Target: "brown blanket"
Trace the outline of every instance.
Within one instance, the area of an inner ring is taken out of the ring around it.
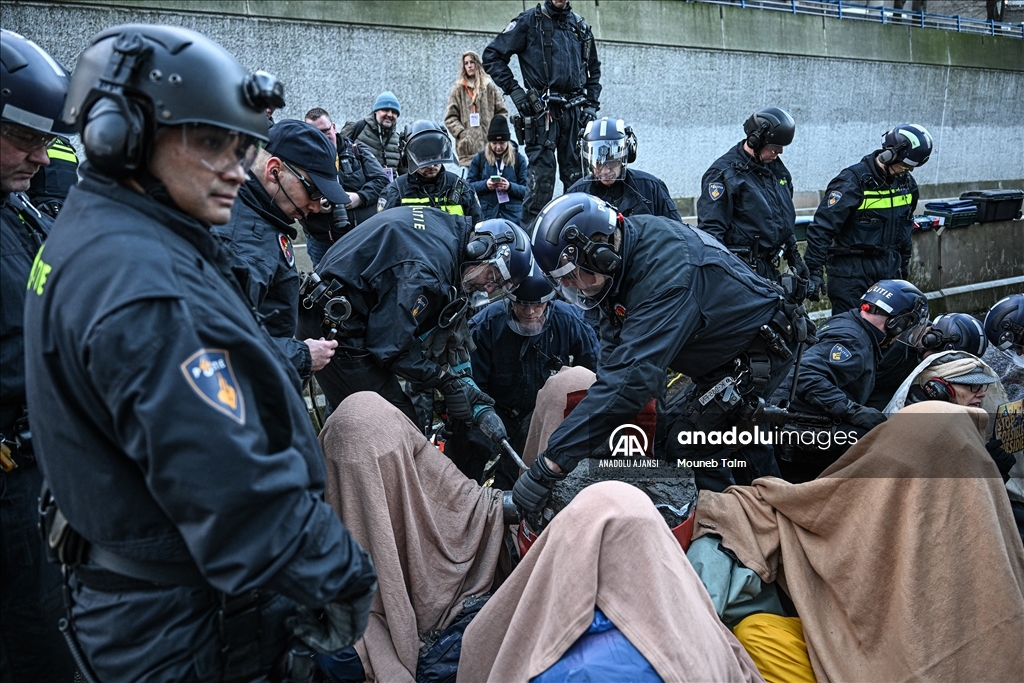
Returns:
[[[987,419],[982,411],[944,403],[924,402],[904,409],[873,430],[814,481],[796,486],[775,478],[758,479],[751,487],[734,487],[721,494],[700,492],[695,537],[717,533],[740,560],[767,581],[780,580],[801,615],[810,658],[818,682],[985,681],[1024,682],[1024,553],[999,474],[987,453],[981,436]]]
[[[746,651],[720,621],[705,590],[667,526],[645,494],[629,484],[605,481],[584,489],[550,524],[517,568],[474,619],[464,636],[458,679],[460,683],[527,681],[552,666],[591,624],[596,604],[653,666],[664,681],[762,681]]]
[[[546,450],[549,437],[563,421],[567,395],[575,391],[587,389],[595,382],[596,376],[592,371],[584,367],[570,367],[566,366],[547,380],[537,395],[537,399],[524,449],[523,458],[526,465],[531,465],[538,454]]]
[[[486,593],[493,582],[504,531],[500,491],[484,488],[462,475],[451,461],[435,449],[400,411],[373,392],[361,392],[348,397],[331,416],[320,436],[328,469],[326,498],[354,537],[369,552],[377,569],[379,586],[365,635],[356,647],[369,680],[397,683],[414,681],[421,637],[431,631],[445,628],[458,616],[465,598]]]

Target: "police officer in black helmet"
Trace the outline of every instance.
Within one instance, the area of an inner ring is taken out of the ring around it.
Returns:
[[[712,164],[702,178],[701,194],[697,202],[698,226],[718,239],[763,277],[779,281],[778,258],[783,251],[791,270],[806,282],[807,268],[797,249],[793,228],[795,219],[792,176],[780,158],[785,146],[792,143],[795,133],[795,123],[791,115],[778,107],[768,107],[753,113],[744,124],[745,138]]]
[[[779,288],[755,274],[706,232],[669,219],[645,215],[621,219],[604,201],[579,193],[561,196],[546,207],[534,225],[533,242],[536,262],[566,300],[583,308],[602,307],[601,351],[596,380],[585,398],[550,437],[546,450],[512,489],[516,501],[526,512],[540,511],[553,484],[604,445],[615,427],[634,418],[647,401],[665,398],[667,367],[693,377],[694,383],[668,411],[662,410],[659,423],[667,426],[657,452],[671,462],[684,455],[676,435],[681,431],[728,429],[753,413],[792,367],[794,346],[799,340],[797,325],[806,323],[801,310],[787,310]],[[721,464],[696,471],[698,487],[720,491],[737,482],[730,468]],[[751,477],[778,473],[771,458],[752,464]],[[697,458],[703,453],[688,448],[684,456]]]
[[[543,4],[520,13],[485,49],[482,58],[484,68],[504,93],[512,99],[518,112],[518,119],[513,117],[520,143],[524,145],[528,159],[528,192],[522,216],[522,225],[529,225],[554,193],[556,154],[560,180],[566,189],[582,176],[577,141],[580,129],[588,122],[596,119],[599,108],[601,68],[591,28],[581,16],[573,11],[569,0],[545,0]],[[508,63],[513,55],[518,55],[525,88],[517,83]]]
[[[40,213],[24,194],[33,178],[50,162],[47,151],[57,140],[56,134],[71,131],[60,119],[68,86],[67,71],[32,41],[5,29],[0,34],[2,89],[0,98],[0,245],[3,255],[0,278],[0,434],[2,453],[0,479],[0,523],[2,531],[0,606],[0,677],[5,681],[72,681],[75,667],[56,627],[61,611],[59,569],[46,563],[37,534],[37,500],[43,479],[34,458],[26,407],[23,330],[26,289],[34,258],[53,224],[49,216]]]
[[[231,271],[231,261],[209,226],[226,222],[260,140],[267,140],[266,106],[283,104],[281,87],[269,73],[250,74],[223,48],[195,31],[169,26],[123,25],[96,34],[82,53],[72,79],[63,119],[80,129],[88,161],[35,264],[26,309],[28,409],[49,418],[36,427],[37,456],[53,496],[44,496],[47,537],[68,575],[69,640],[82,657],[84,675],[105,681],[260,681],[291,652],[333,652],[353,644],[365,627],[376,582],[372,563],[322,499],[326,476],[322,455],[299,392],[298,377],[280,355]]]

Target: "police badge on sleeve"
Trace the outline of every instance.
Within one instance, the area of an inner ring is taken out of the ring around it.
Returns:
[[[835,344],[830,351],[830,359],[835,362],[843,362],[851,358],[852,354],[847,348],[840,344]]]
[[[724,193],[724,186],[722,183],[715,182],[708,184],[708,193],[711,198],[715,200],[719,199]]]
[[[290,267],[294,265],[294,253],[292,243],[289,237],[284,234],[279,234],[279,245],[284,256],[288,266]]]
[[[842,196],[842,192],[836,191],[831,191],[827,196],[827,206],[832,207],[840,200]]]
[[[244,425],[245,415],[244,400],[230,363],[229,353],[225,350],[204,348],[197,351],[181,364],[181,370],[191,389],[206,403],[217,410],[229,416]]]

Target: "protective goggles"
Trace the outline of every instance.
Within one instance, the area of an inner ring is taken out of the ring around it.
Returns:
[[[282,163],[302,184],[310,200],[317,202],[325,203],[329,206],[330,202],[326,200],[324,194],[311,182],[303,176],[282,159]]]
[[[601,303],[611,290],[614,285],[614,277],[588,269],[574,262],[567,253],[568,249],[559,256],[559,266],[545,275],[552,286],[567,302],[585,310],[593,309]]]
[[[236,131],[201,123],[188,123],[181,126],[183,146],[197,155],[205,168],[219,174],[230,172],[239,164],[246,173],[255,161],[261,143],[256,137]]]
[[[50,148],[54,145],[57,139],[56,135],[40,133],[11,123],[4,122],[0,128],[0,134],[10,142],[19,151],[30,154],[42,149]]]
[[[536,336],[542,332],[547,322],[550,308],[550,304],[546,302],[532,303],[520,303],[510,299],[505,302],[508,326],[518,335],[528,337]]]

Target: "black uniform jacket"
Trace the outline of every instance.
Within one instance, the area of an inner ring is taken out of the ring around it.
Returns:
[[[671,367],[699,382],[737,357],[759,333],[760,327],[769,322],[781,304],[780,294],[710,235],[693,227],[661,217],[641,216],[624,220],[622,273],[602,306],[601,351],[596,383],[590,388],[587,396],[551,436],[546,455],[567,470],[603,441],[617,425],[634,417],[647,400],[665,395],[665,369]]]
[[[588,104],[597,110],[599,106],[601,87],[599,82],[601,70],[591,28],[568,4],[564,10],[556,10],[548,1],[518,15],[485,49],[482,58],[484,69],[505,94],[511,94],[518,86],[512,71],[508,65],[512,55],[519,55],[519,62],[526,88],[535,90],[540,95],[550,92],[568,95],[585,90]],[[546,64],[543,21],[551,35],[550,63]]]
[[[805,350],[802,357],[793,409],[797,412],[840,417],[852,407],[849,402],[864,406],[874,387],[876,368],[881,355],[879,343],[884,340],[884,333],[862,318],[859,311],[855,309],[832,317],[818,328],[816,343]],[[792,372],[775,393],[774,398],[788,398],[793,378]]]
[[[625,216],[632,216],[648,214],[665,217],[678,221],[682,220],[664,182],[651,174],[627,168],[623,179],[615,182],[612,186],[608,187],[588,176],[574,183],[567,192],[583,192],[602,199],[616,208],[618,212]]]
[[[154,562],[193,562],[212,587],[232,595],[260,587],[313,607],[330,601],[363,569],[362,552],[322,498],[325,485],[324,459],[299,391],[299,378],[277,351],[233,277],[228,254],[202,223],[153,199],[89,174],[72,192],[38,260],[47,274],[28,295],[26,322],[28,400],[33,419],[35,449],[41,467],[69,524],[91,542],[123,556]],[[207,619],[182,589],[158,594],[176,614],[175,629]],[[126,631],[139,625],[109,623],[111,631]],[[133,593],[117,596],[130,607]],[[154,595],[139,599],[153,605]]]
[[[423,353],[419,338],[435,327],[440,310],[454,298],[461,283],[460,265],[473,224],[472,219],[421,206],[402,206],[379,213],[340,239],[330,248],[316,270],[325,283],[335,278],[344,285],[344,293],[352,303],[354,311],[350,327],[357,342],[340,340],[343,346],[354,343],[364,346],[378,364],[402,377],[434,386],[442,373],[442,367]]]
[[[475,192],[469,184],[454,173],[443,170],[434,179],[428,179],[417,173],[410,173],[398,177],[395,182],[386,187],[378,202],[378,212],[398,206],[407,205],[417,205],[428,206],[439,209],[451,214],[468,216],[472,217],[474,223],[481,221],[481,208]]]
[[[308,345],[293,338],[296,330],[298,298],[300,279],[295,263],[292,240],[298,235],[289,218],[278,208],[258,180],[251,176],[240,189],[229,223],[211,229],[214,234],[227,240],[226,248],[237,261],[236,275],[276,343],[303,379],[311,375],[312,361]]]
[[[741,141],[712,164],[702,178],[700,195],[697,202],[698,226],[729,247],[751,247],[757,241],[761,257],[771,262],[783,247],[795,247],[794,223],[795,219],[792,177],[780,158],[763,165],[744,150],[744,142]]]
[[[911,254],[913,217],[919,195],[917,183],[908,172],[890,178],[874,161],[880,151],[876,151],[852,166],[845,169],[831,181],[807,231],[806,263],[811,272],[820,271],[829,253],[843,254],[851,249],[887,252],[901,260],[904,279]]]
[[[24,307],[33,261],[52,223],[52,219],[38,211],[23,192],[3,195],[0,205],[0,430],[9,439],[12,435],[9,431],[22,413],[25,403],[24,340],[23,335]]]

